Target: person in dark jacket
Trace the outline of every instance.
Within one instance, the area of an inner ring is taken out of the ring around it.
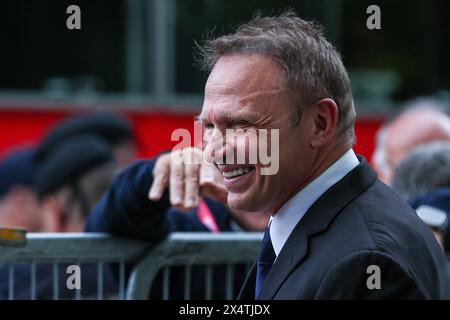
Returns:
[[[40,163],[34,178],[33,187],[39,199],[42,217],[42,227],[39,232],[79,232],[83,231],[86,216],[94,205],[109,186],[116,172],[116,168],[110,146],[97,136],[87,135],[80,135],[66,140],[64,144],[55,144],[46,157],[45,161]],[[32,298],[31,287],[31,265],[27,263],[16,263],[13,268],[14,274],[14,288],[13,299],[26,300]],[[34,297],[38,299],[53,299],[53,265],[46,263],[36,263],[36,291]],[[97,293],[97,268],[95,264],[82,264],[78,266],[81,270],[81,294],[83,298],[91,297]],[[59,285],[58,290],[60,299],[71,299],[75,297],[75,292],[66,286],[68,264],[60,263],[58,269]],[[118,291],[118,286],[108,266],[106,264],[103,271],[104,295],[109,296],[115,295]],[[0,266],[0,288],[3,298],[9,297],[9,265]],[[74,265],[77,257],[74,257]]]

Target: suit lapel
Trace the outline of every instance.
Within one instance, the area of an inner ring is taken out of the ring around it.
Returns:
[[[295,227],[277,258],[265,281],[258,299],[268,300],[273,298],[283,283],[296,266],[303,260],[308,252],[308,241],[311,236],[326,229],[338,213],[350,202],[370,187],[376,180],[376,175],[369,166],[364,158],[359,156],[360,164],[343,178],[324,193],[308,210],[303,218]],[[254,287],[255,282],[253,282],[253,291]]]
[[[254,300],[255,298],[255,293],[256,273],[256,262],[252,267],[246,278],[238,296],[238,300]]]

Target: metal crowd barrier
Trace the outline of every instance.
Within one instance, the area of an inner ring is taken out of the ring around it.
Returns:
[[[203,282],[205,299],[212,299],[213,288],[217,288],[212,275],[220,268],[225,277],[224,281],[225,299],[235,299],[236,286],[234,279],[235,268],[245,266],[246,273],[255,260],[260,249],[262,233],[223,233],[219,234],[201,233],[172,233],[163,242],[152,248],[145,242],[113,237],[106,234],[80,233],[30,233],[21,241],[0,241],[0,286],[7,287],[7,293],[0,298],[15,300],[15,283],[25,267],[30,275],[25,280],[29,285],[30,294],[29,299],[40,299],[37,293],[42,286],[42,274],[49,281],[52,291],[50,299],[60,299],[63,282],[68,276],[61,267],[71,265],[81,266],[82,275],[85,269],[88,275],[94,275],[96,290],[96,294],[88,299],[148,299],[150,290],[159,275],[160,279],[161,299],[170,299],[171,290],[183,290],[183,299],[191,299],[191,287]],[[112,296],[105,296],[105,272],[111,270],[117,286],[117,293]],[[181,267],[183,284],[171,282],[172,268],[176,267],[179,276]],[[83,288],[73,290],[73,299],[84,299]],[[202,268],[201,277],[191,275],[194,268]],[[86,265],[95,267],[82,269]]]

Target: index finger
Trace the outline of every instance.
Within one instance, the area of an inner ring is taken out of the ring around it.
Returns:
[[[170,156],[162,155],[166,158],[161,158],[157,160],[153,169],[153,181],[151,187],[149,191],[149,196],[150,200],[157,201],[162,197],[164,190],[167,186],[169,181],[170,167]]]
[[[184,175],[185,187],[184,206],[187,208],[193,208],[198,205],[199,195],[199,190],[200,186],[199,183],[200,167],[200,163],[195,162],[186,162],[184,169]]]
[[[184,163],[182,153],[176,152],[172,152],[170,159],[170,175],[169,180],[170,200],[172,205],[177,207],[179,206],[183,206],[184,192]]]

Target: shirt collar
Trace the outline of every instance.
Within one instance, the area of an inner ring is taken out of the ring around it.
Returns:
[[[352,149],[349,149],[345,154],[328,168],[318,177],[288,200],[271,219],[270,224],[270,234],[274,250],[277,257],[291,233],[313,203],[332,186],[344,177],[346,174],[359,165],[359,161]]]

